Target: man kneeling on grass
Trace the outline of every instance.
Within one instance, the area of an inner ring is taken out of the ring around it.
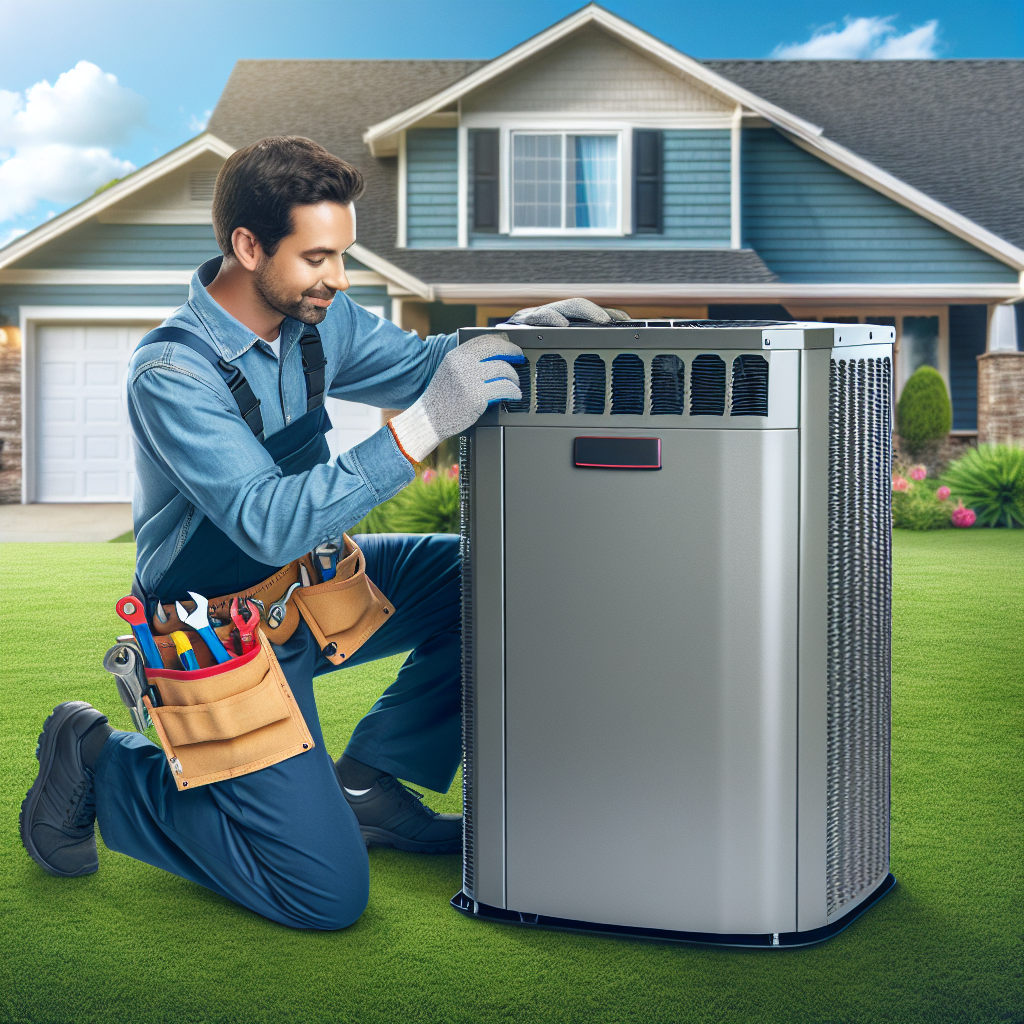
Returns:
[[[50,874],[69,877],[97,871],[96,819],[108,847],[187,878],[280,923],[297,928],[338,929],[357,920],[368,900],[367,842],[423,853],[461,852],[462,817],[435,813],[398,778],[442,792],[450,788],[460,756],[460,582],[456,536],[372,535],[341,544],[343,532],[414,479],[414,466],[445,439],[470,427],[490,403],[521,398],[513,366],[523,353],[501,335],[486,335],[456,349],[455,335],[418,338],[355,304],[348,296],[343,254],[356,240],[355,200],[363,189],[359,171],[305,138],[270,138],[232,154],[218,176],[213,207],[214,230],[223,255],[200,266],[192,278],[188,302],[143,340],[130,362],[127,399],[135,444],[137,571],[134,594],[156,635],[184,629],[174,605],[195,593],[209,599],[209,614],[230,627],[232,608],[263,608],[262,635],[253,652],[232,651],[230,629],[220,629],[224,659],[190,678],[205,694],[199,701],[180,697],[190,677],[174,672],[156,681],[163,694],[161,748],[141,734],[111,730],[104,715],[84,702],[61,703],[46,721],[37,747],[40,772],[21,809],[21,836],[29,855]],[[333,762],[326,751],[313,695],[314,675],[412,650],[396,679],[357,726],[342,756]],[[371,437],[330,461],[323,396],[406,410]],[[336,576],[309,553],[331,542],[339,546]],[[182,714],[174,705],[204,704],[203,713]],[[295,599],[292,587],[309,583],[308,599]],[[268,613],[283,600],[284,621]],[[286,707],[275,721],[271,701]]]

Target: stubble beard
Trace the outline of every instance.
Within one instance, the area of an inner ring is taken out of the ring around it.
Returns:
[[[308,325],[318,325],[326,318],[327,308],[314,305],[305,295],[297,303],[290,300],[278,283],[278,279],[273,270],[272,259],[263,256],[255,269],[253,279],[255,287],[263,302],[271,309],[285,316],[290,317]]]

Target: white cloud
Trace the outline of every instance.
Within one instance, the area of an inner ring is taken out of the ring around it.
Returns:
[[[206,130],[210,118],[212,114],[212,110],[206,110],[201,118],[193,114],[190,116],[189,125],[189,130],[195,133],[200,133]]]
[[[19,228],[11,228],[5,232],[0,230],[0,248],[2,248],[23,235],[27,233],[27,229]]]
[[[120,85],[115,76],[86,61],[80,61],[74,68],[61,74],[53,85],[45,80],[29,87],[23,94],[0,89],[0,159],[0,221],[27,214],[42,200],[65,205],[83,199],[100,186],[135,169],[133,164],[113,156],[110,147],[126,142],[135,129],[142,126],[145,116],[145,101],[133,91]]]
[[[841,29],[832,24],[815,30],[810,39],[802,43],[779,44],[771,55],[779,59],[846,59],[857,60],[880,59],[935,59],[938,54],[938,22],[934,20],[900,35],[893,25],[895,16],[846,18]]]

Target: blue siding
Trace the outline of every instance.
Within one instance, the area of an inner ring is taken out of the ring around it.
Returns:
[[[664,131],[664,238],[681,247],[713,248],[729,246],[731,237],[730,200],[731,133],[727,130]],[[645,238],[640,235],[634,242]]]
[[[949,309],[949,371],[954,430],[977,430],[977,356],[986,351],[988,307],[984,305],[951,305]]]
[[[731,146],[729,130],[674,130],[664,132],[664,232],[659,235],[631,235],[611,237],[514,237],[492,233],[471,233],[469,241],[471,247],[489,248],[552,249],[579,248],[599,249],[618,248],[729,248],[731,236],[730,213],[730,174]],[[469,223],[472,224],[472,187],[469,191]],[[472,151],[468,157],[472,167]],[[470,148],[474,140],[470,133]]]
[[[193,269],[206,260],[220,254],[211,224],[187,225],[107,224],[90,221],[71,230],[29,254],[13,265],[12,269],[147,269],[159,270]]]
[[[1016,271],[794,145],[772,129],[746,129],[743,134],[742,180],[744,244],[754,248],[783,282],[1008,282],[1017,280]]]
[[[449,247],[457,245],[458,216],[457,205],[457,129],[412,129],[406,135],[407,198],[407,246],[412,247]]]

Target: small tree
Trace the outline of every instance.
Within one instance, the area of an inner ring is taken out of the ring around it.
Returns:
[[[897,406],[897,418],[898,432],[906,454],[911,458],[930,461],[937,452],[940,443],[950,431],[952,424],[952,408],[944,380],[937,370],[929,366],[920,366],[905,384]]]

